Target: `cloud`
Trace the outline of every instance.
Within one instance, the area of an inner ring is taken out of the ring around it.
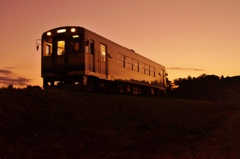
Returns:
[[[28,84],[31,80],[32,79],[25,78],[13,73],[11,70],[8,69],[14,69],[12,68],[14,67],[10,67],[7,69],[0,69],[0,85],[17,85],[19,86],[28,85]]]
[[[207,71],[203,69],[191,68],[184,68],[174,67],[170,67],[166,69],[173,70],[177,70],[190,71]]]
[[[8,70],[4,70],[0,69],[0,74],[2,74],[7,75],[12,73],[12,72]]]

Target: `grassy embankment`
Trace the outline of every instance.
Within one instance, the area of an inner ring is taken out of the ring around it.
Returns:
[[[123,95],[100,94],[77,92],[30,90],[16,90],[0,89],[0,158],[6,159],[17,158],[61,158],[81,158],[85,159],[102,158],[230,158],[238,158],[238,154],[240,149],[239,138],[240,130],[240,102],[227,102],[207,101],[180,99],[129,96]]]

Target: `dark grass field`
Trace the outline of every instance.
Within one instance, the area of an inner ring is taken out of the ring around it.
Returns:
[[[0,89],[0,159],[17,159],[21,158],[28,159],[94,159],[148,159],[201,158],[211,159],[240,158],[240,101],[208,101],[168,98],[144,97],[121,95],[89,93],[79,92],[70,92],[55,90],[36,90]]]

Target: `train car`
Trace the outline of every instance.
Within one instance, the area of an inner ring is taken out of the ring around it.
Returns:
[[[37,47],[41,45],[41,76],[43,79],[43,85],[44,89],[51,87],[60,87],[68,89],[85,89],[90,91],[97,90],[136,94],[166,94],[166,71],[165,67],[135,52],[135,51],[122,46],[87,29],[77,26],[67,26],[65,27],[60,27],[46,31],[42,35],[41,44],[37,43]]]

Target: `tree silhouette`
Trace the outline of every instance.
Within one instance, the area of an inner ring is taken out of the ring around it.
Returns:
[[[224,78],[224,76],[219,77],[215,75],[211,75],[203,74],[198,77],[193,77],[189,76],[186,78],[179,78],[174,80],[174,85],[175,85],[179,86],[175,89],[172,90],[167,94],[172,97],[188,98],[192,99],[211,100],[239,100],[240,96],[238,92],[240,91],[240,76],[228,77]]]

